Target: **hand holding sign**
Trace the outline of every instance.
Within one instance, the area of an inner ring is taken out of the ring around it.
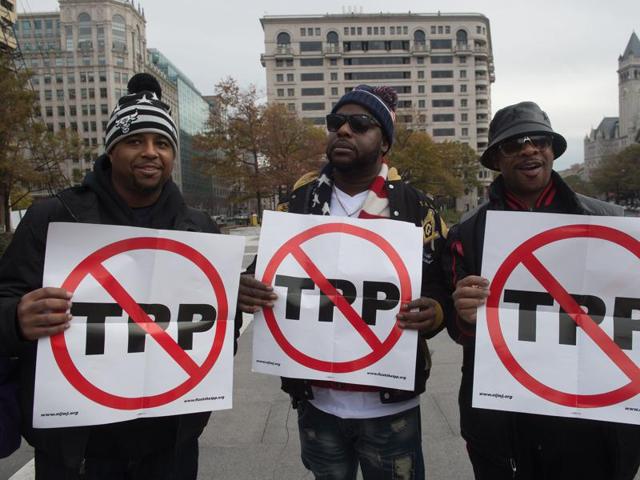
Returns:
[[[437,309],[437,302],[431,298],[421,297],[403,305],[401,312],[396,317],[398,321],[398,327],[402,329],[415,330],[425,335],[430,334],[437,330],[442,323],[442,312]],[[410,311],[416,309],[418,311]]]
[[[461,319],[470,324],[476,324],[477,311],[479,307],[485,304],[490,292],[488,288],[489,284],[488,280],[480,276],[469,275],[457,282],[455,291],[452,295],[456,311]]]
[[[278,297],[273,291],[273,287],[255,279],[253,275],[247,274],[243,274],[240,278],[240,282],[238,298],[238,308],[245,313],[254,314],[263,307],[273,308],[273,303]]]
[[[22,297],[17,308],[17,317],[22,336],[27,340],[36,340],[42,337],[53,336],[68,329],[71,318],[69,311],[71,307],[71,293],[62,288],[46,287],[31,291]]]

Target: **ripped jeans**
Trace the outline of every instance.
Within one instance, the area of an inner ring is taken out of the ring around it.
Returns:
[[[298,404],[298,420],[301,448],[301,456],[304,466],[314,473],[316,480],[355,480],[359,463],[364,480],[425,480],[425,471],[421,443],[421,428],[420,407],[418,406],[397,414],[369,419],[343,419],[319,410],[308,402],[303,401]]]

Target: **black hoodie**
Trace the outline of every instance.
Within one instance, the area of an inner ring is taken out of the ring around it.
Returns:
[[[94,170],[87,175],[82,185],[65,190],[53,198],[42,201],[30,207],[17,229],[11,243],[0,260],[0,355],[19,356],[21,361],[21,406],[23,413],[22,433],[30,444],[52,458],[59,458],[70,468],[78,468],[84,458],[88,439],[92,436],[92,447],[105,445],[111,448],[104,453],[111,458],[126,456],[135,451],[142,455],[163,450],[199,435],[206,425],[210,414],[206,413],[150,418],[99,426],[49,429],[32,429],[32,417],[36,352],[36,343],[22,340],[17,324],[16,308],[23,295],[42,286],[42,281],[47,230],[50,222],[73,222],[133,226],[145,226],[153,228],[214,233],[219,233],[217,226],[206,213],[187,207],[179,190],[171,180],[167,181],[157,202],[141,218],[118,196],[111,183],[111,164],[107,156],[103,155],[96,160]],[[113,445],[118,447],[114,452]]]

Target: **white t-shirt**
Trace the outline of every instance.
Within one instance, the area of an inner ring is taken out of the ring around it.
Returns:
[[[374,418],[396,414],[419,405],[419,397],[417,396],[405,401],[390,403],[381,403],[379,392],[370,392],[348,391],[312,386],[314,398],[310,402],[317,408],[325,412],[344,419],[357,419]],[[368,191],[361,192],[352,197],[340,190],[334,184],[330,205],[330,215],[335,216],[345,216],[356,217],[359,213],[367,196]]]

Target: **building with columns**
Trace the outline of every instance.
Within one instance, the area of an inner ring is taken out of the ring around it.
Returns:
[[[634,143],[640,143],[640,38],[633,32],[622,55],[618,59],[619,117],[605,117],[596,128],[591,130],[584,140],[584,177],[588,178],[593,170],[597,167],[601,160],[610,155],[615,154]]]

